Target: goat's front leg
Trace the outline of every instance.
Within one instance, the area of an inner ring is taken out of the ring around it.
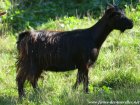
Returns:
[[[82,81],[82,73],[78,68],[77,78],[75,83],[73,87],[73,89],[77,89],[77,88],[80,84]]]
[[[26,79],[26,75],[21,73],[22,72],[18,73],[16,79],[18,88],[18,92],[19,96],[20,99],[25,96],[25,93],[23,87]]]
[[[89,82],[88,77],[88,69],[85,65],[85,67],[83,66],[78,69],[78,70],[76,82],[74,85],[74,89],[76,89],[81,82],[83,82],[83,88],[85,93],[88,93],[88,86]]]
[[[85,93],[88,93],[89,92],[88,87],[89,83],[88,72],[88,68],[85,68],[83,74],[83,88]]]

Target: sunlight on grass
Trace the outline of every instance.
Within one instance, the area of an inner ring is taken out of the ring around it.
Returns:
[[[82,19],[81,19],[77,17],[71,16],[73,17],[68,17],[64,16],[66,17],[55,19],[57,20],[50,20],[46,23],[42,24],[41,26],[37,27],[37,29],[52,30],[64,31],[65,30],[71,30],[81,28],[79,29],[87,28],[93,25],[94,23],[95,25],[95,20],[91,18],[85,17]]]
[[[6,52],[12,52],[12,49],[13,51],[16,45],[15,41],[16,43],[16,39],[15,36],[12,35],[7,37],[5,36],[1,37],[0,40],[0,44],[1,48],[0,46],[0,52],[8,51]],[[11,44],[8,44],[9,43]]]

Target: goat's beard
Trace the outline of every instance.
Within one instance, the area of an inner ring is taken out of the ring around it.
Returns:
[[[121,27],[120,30],[121,34],[122,33],[128,28]]]
[[[126,29],[121,29],[120,31],[122,34],[125,30]]]

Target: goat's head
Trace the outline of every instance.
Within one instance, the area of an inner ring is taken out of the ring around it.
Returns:
[[[116,6],[112,5],[111,4],[107,10],[106,9],[105,15],[108,19],[108,25],[114,29],[121,30],[119,31],[123,32],[127,29],[131,29],[133,27],[133,23],[132,20],[131,20],[125,16],[125,15],[124,11]]]

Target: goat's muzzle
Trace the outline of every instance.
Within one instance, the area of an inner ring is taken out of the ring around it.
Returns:
[[[129,19],[128,22],[129,20],[127,29],[132,29],[133,27],[133,21]]]
[[[124,16],[121,20],[123,24],[122,23],[120,31],[123,32],[127,29],[132,29],[133,27],[133,21],[132,20],[125,17]]]

